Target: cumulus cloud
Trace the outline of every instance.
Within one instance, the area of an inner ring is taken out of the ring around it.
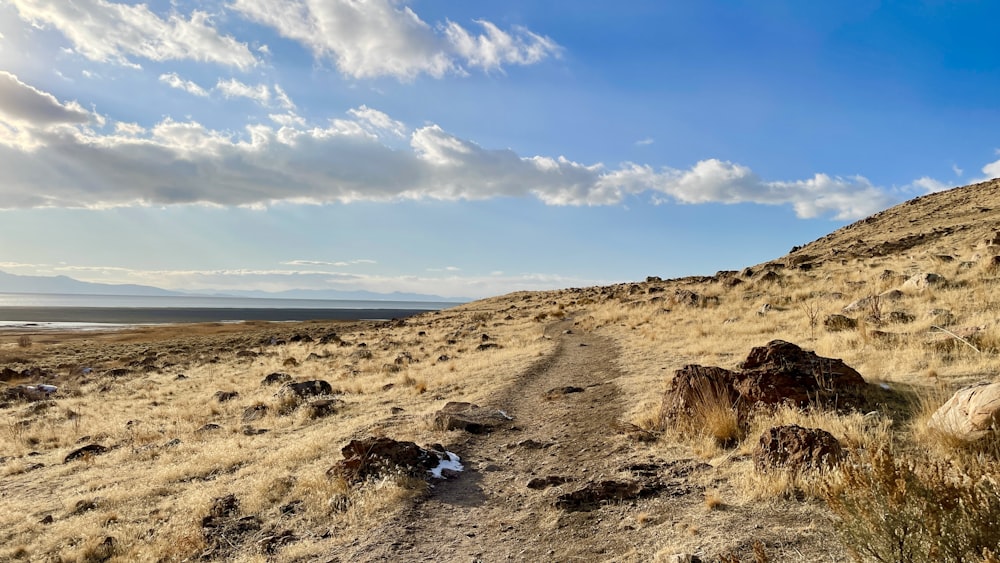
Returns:
[[[477,20],[486,33],[473,35],[456,23],[448,22],[435,28],[425,22],[412,10],[402,2],[390,0],[372,0],[364,2],[345,0],[234,0],[231,7],[253,21],[275,28],[281,35],[305,45],[318,58],[332,59],[342,73],[357,78],[390,76],[405,80],[424,74],[438,78],[450,72],[463,73],[466,67],[477,67],[487,70],[501,69],[503,65],[528,65],[559,54],[559,47],[553,40],[520,27],[505,31],[487,21]]]
[[[133,5],[102,0],[11,0],[22,19],[34,25],[42,27],[50,26],[60,31],[72,44],[76,52],[91,60],[116,63],[129,66],[139,66],[130,58],[135,57],[156,61],[189,59],[245,69],[255,66],[258,62],[245,43],[241,43],[231,36],[219,34],[207,12],[195,10],[186,16],[176,12],[161,18],[144,4]]]
[[[277,201],[308,203],[399,200],[404,199],[476,200],[500,197],[534,197],[550,205],[616,205],[630,197],[647,196],[656,203],[750,203],[791,206],[803,218],[830,215],[838,219],[855,219],[887,207],[898,199],[860,176],[840,177],[818,174],[805,180],[765,181],[744,165],[708,158],[686,170],[629,163],[611,169],[602,164],[582,164],[563,157],[523,157],[509,149],[487,149],[430,124],[412,131],[380,111],[362,105],[323,126],[309,125],[298,115],[272,116],[277,125],[253,124],[241,132],[215,131],[195,121],[178,121],[168,118],[147,129],[131,123],[114,123],[113,132],[103,133],[81,125],[89,114],[23,83],[8,73],[0,75],[0,91],[17,94],[0,96],[0,124],[29,120],[60,127],[26,127],[16,135],[6,135],[0,125],[0,169],[5,170],[5,182],[0,187],[0,206],[7,208],[44,207],[93,207],[202,203],[227,206],[264,206]],[[393,148],[390,142],[408,134],[409,147]],[[1000,172],[1000,161],[983,168]]]
[[[91,121],[92,115],[75,102],[61,103],[51,94],[39,90],[20,81],[16,75],[0,70],[0,117],[12,125],[43,127],[59,124],[83,124]]]
[[[995,178],[1000,177],[1000,159],[984,166],[981,170],[985,176],[979,181],[982,181]],[[1000,153],[1000,151],[996,152]]]
[[[210,93],[192,81],[184,80],[175,73],[166,73],[160,75],[159,80],[174,88],[182,90],[194,95],[202,97],[207,97]]]
[[[259,84],[255,86],[248,85],[238,80],[232,78],[227,80],[220,79],[214,89],[227,98],[242,97],[256,101],[262,105],[267,105],[271,98],[271,92],[268,86],[264,84]]]

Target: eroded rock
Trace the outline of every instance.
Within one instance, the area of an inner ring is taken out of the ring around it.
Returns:
[[[433,422],[436,428],[442,430],[463,430],[470,433],[477,434],[487,433],[509,422],[511,418],[501,411],[482,407],[471,403],[463,402],[448,402],[443,408],[434,415]]]
[[[759,471],[780,468],[795,470],[823,468],[835,465],[842,460],[844,453],[839,443],[833,435],[823,429],[806,428],[796,425],[787,425],[770,428],[762,434],[753,454],[755,468]]]
[[[965,441],[976,441],[990,434],[1000,421],[1000,383],[984,383],[959,390],[933,414],[927,424],[932,429],[947,433]]]

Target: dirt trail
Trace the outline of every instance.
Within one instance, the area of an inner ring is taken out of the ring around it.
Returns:
[[[614,451],[627,448],[624,438],[615,435],[612,426],[625,407],[612,380],[620,375],[614,363],[618,350],[610,340],[572,330],[571,321],[550,325],[546,335],[559,341],[556,351],[522,375],[506,393],[488,406],[503,409],[515,419],[511,428],[486,435],[465,437],[465,442],[449,446],[462,456],[467,469],[457,478],[437,483],[428,496],[374,536],[356,546],[345,560],[360,561],[403,560],[407,561],[588,560],[607,557],[626,548],[625,543],[600,532],[601,515],[597,512],[560,510],[553,506],[558,494],[581,488],[586,482],[620,478],[620,461]],[[564,485],[537,491],[526,487],[531,478],[552,476],[572,479]],[[550,390],[562,387],[576,387],[584,390],[546,397]]]
[[[622,374],[617,366],[618,348],[610,339],[576,329],[570,320],[548,326],[546,336],[557,340],[557,349],[524,373],[500,396],[482,406],[502,409],[514,418],[512,427],[483,435],[455,433],[448,448],[461,456],[466,469],[456,477],[435,483],[429,493],[397,518],[381,524],[334,555],[333,561],[533,561],[651,561],[656,554],[693,553],[715,562],[723,552],[751,562],[753,543],[766,545],[771,561],[846,561],[822,517],[810,503],[785,502],[780,508],[727,503],[706,509],[706,490],[714,490],[725,499],[735,495],[713,467],[689,456],[684,448],[639,443],[615,430],[626,406],[615,382]],[[625,499],[579,506],[561,504],[559,499],[602,481],[633,485]],[[566,481],[542,488],[528,488],[530,480],[557,477]],[[552,395],[549,391],[564,387],[583,388],[580,392]]]

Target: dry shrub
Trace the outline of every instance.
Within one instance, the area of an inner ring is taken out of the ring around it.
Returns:
[[[996,551],[1000,545],[1000,487],[997,481],[1000,468],[995,462],[957,466],[949,462],[916,458],[894,452],[888,447],[863,450],[842,464],[838,470],[830,475],[824,489],[825,500],[838,518],[834,525],[853,556],[860,561],[896,562],[956,562],[979,561],[990,550]]]
[[[693,382],[691,399],[686,415],[681,413],[665,422],[664,426],[670,426],[684,437],[708,439],[714,446],[725,448],[733,447],[743,439],[746,434],[745,418],[740,416],[739,405],[735,404],[730,392],[721,384],[707,377],[702,377]]]
[[[32,338],[28,335],[21,335],[17,341],[17,345],[22,348],[28,348],[32,346]]]

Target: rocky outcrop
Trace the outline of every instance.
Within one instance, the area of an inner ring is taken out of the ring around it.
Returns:
[[[929,428],[946,433],[966,441],[976,441],[990,434],[1000,422],[1000,383],[984,383],[959,390],[933,414],[927,424]]]
[[[795,425],[787,425],[770,428],[763,433],[753,453],[754,467],[759,471],[780,468],[792,470],[814,469],[833,466],[842,460],[844,453],[839,443],[833,435],[823,429],[805,428]]]
[[[820,401],[858,391],[867,385],[861,375],[841,360],[821,357],[787,341],[775,340],[764,346],[753,349],[736,372],[718,367],[689,365],[677,370],[664,396],[661,408],[661,418],[664,422],[693,414],[693,410],[706,400],[723,402],[737,409],[741,415],[756,404],[775,404],[788,403],[805,407],[812,401]]]

